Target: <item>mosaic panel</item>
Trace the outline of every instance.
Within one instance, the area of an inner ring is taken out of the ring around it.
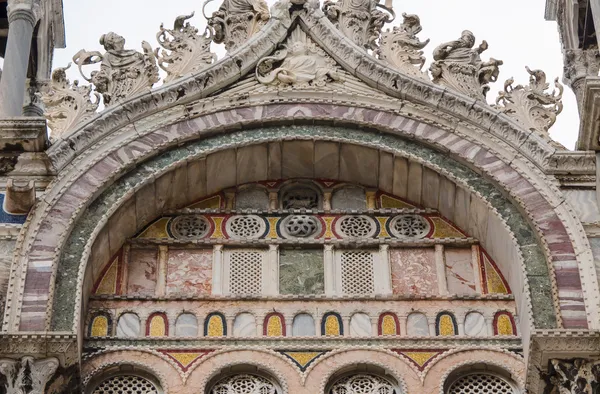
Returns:
[[[111,318],[106,314],[102,313],[98,314],[92,318],[88,332],[90,337],[105,337],[110,335],[112,331]]]
[[[305,372],[308,367],[318,358],[322,356],[329,351],[317,350],[318,351],[306,350],[298,351],[278,350],[279,353],[282,354],[292,361],[302,372]]]
[[[278,337],[286,335],[286,330],[285,321],[283,315],[276,313],[270,313],[265,319],[263,329],[264,330],[263,335],[270,337]]]
[[[195,250],[179,249],[169,249],[167,268],[167,277],[166,290],[168,295],[179,294],[189,296],[207,295],[211,294],[212,286],[212,267],[213,253],[212,249]]]
[[[324,294],[324,258],[322,249],[293,249],[279,248],[279,276],[280,280],[279,287],[280,294],[290,294],[301,295],[320,294]]]
[[[416,366],[419,371],[423,371],[430,362],[436,357],[444,352],[444,350],[430,349],[390,349],[394,352],[398,354],[409,361]]]
[[[180,367],[183,372],[187,372],[193,365],[205,356],[215,351],[214,350],[192,349],[158,349],[157,351],[167,356],[171,359]]]
[[[400,335],[400,330],[399,323],[398,319],[396,315],[392,313],[385,313],[380,315],[378,325],[378,335],[382,335],[385,336],[389,335],[393,336],[396,335]]]
[[[436,336],[452,336],[458,334],[458,329],[456,321],[453,315],[449,313],[444,312],[437,315],[436,321]]]
[[[93,294],[102,295],[115,295],[121,293],[122,269],[122,254],[121,250],[103,269],[92,291]]]
[[[392,280],[392,288],[394,294],[409,294],[438,295],[439,291],[435,261],[435,252],[433,248],[409,248],[405,249],[390,249],[390,260]]]
[[[204,336],[209,337],[219,337],[227,335],[227,329],[225,317],[221,313],[215,312],[209,314],[206,318],[204,325]]]
[[[479,248],[479,261],[483,286],[483,292],[486,294],[509,294],[512,293],[508,284],[493,260],[489,256],[482,248]]]
[[[341,317],[336,313],[332,312],[328,312],[323,316],[321,326],[321,334],[325,336],[338,336],[343,335],[343,325]]]
[[[495,315],[493,323],[494,331],[494,335],[505,336],[510,336],[517,335],[516,325],[515,324],[514,317],[508,312],[499,312]]]
[[[163,337],[168,336],[168,323],[166,315],[163,313],[156,313],[151,315],[148,319],[146,327],[146,336],[153,337]]]

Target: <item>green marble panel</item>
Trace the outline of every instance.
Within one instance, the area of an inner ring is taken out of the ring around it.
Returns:
[[[306,295],[315,294],[323,294],[324,290],[324,270],[323,249],[289,249],[281,248],[279,257],[280,261],[280,294]]]

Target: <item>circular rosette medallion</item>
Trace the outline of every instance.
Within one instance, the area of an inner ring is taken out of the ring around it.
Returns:
[[[377,226],[375,220],[368,216],[364,215],[346,215],[348,216],[343,216],[338,219],[335,224],[335,231],[341,236],[345,238],[371,238],[376,234]]]
[[[423,238],[431,231],[431,225],[427,219],[419,215],[400,215],[393,217],[389,223],[389,227],[392,234],[393,235],[398,238]]]
[[[315,216],[309,215],[291,215],[284,218],[281,223],[280,230],[282,234],[285,238],[313,238],[320,233],[322,227],[320,221]]]
[[[234,239],[256,239],[261,237],[266,231],[266,224],[263,218],[256,215],[236,215],[229,218],[226,223],[226,231],[229,236]]]
[[[200,239],[206,236],[210,230],[210,225],[208,221],[204,216],[198,215],[184,215],[182,216],[178,216],[173,219],[170,224],[170,231],[176,239],[189,240]]]

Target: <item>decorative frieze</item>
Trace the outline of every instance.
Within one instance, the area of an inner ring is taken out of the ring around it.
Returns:
[[[45,388],[47,383],[59,366],[59,361],[55,358],[51,358],[36,360],[32,357],[26,356],[19,360],[9,359],[0,359],[0,374],[4,376],[6,394],[46,394]]]

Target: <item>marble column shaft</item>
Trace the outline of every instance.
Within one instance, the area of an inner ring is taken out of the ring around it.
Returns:
[[[25,87],[30,54],[33,31],[36,20],[33,10],[26,5],[25,6],[9,10],[9,29],[7,45],[2,76],[0,83],[0,117],[14,117],[22,115],[25,92]]]

